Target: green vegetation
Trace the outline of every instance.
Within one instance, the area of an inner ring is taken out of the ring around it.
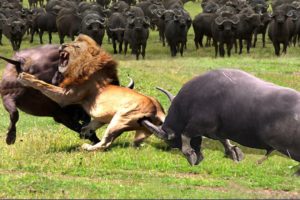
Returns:
[[[171,150],[161,141],[153,136],[147,140],[143,147],[137,148],[132,147],[133,133],[127,132],[117,139],[109,150],[105,152],[85,152],[80,149],[81,144],[88,141],[80,140],[76,134],[63,126],[55,123],[51,118],[34,117],[24,113],[20,112],[20,120],[17,125],[17,142],[9,147],[5,143],[6,131],[9,124],[9,116],[1,104],[0,109],[0,198],[300,198],[300,178],[292,176],[298,163],[280,154],[275,153],[266,161],[260,165],[255,162],[263,156],[263,151],[242,147],[246,157],[241,163],[235,163],[224,157],[222,145],[215,141],[205,139],[203,145],[203,151],[205,158],[199,166],[191,167],[178,150]],[[268,41],[267,48],[261,48],[261,43],[248,54],[239,55],[235,54],[230,58],[213,58],[214,51],[213,47],[196,50],[193,43],[193,32],[191,28],[188,39],[188,48],[182,57],[171,58],[168,47],[163,47],[159,41],[157,32],[152,31],[149,40],[145,60],[136,61],[134,55],[114,55],[115,59],[119,61],[119,74],[122,82],[125,86],[128,81],[126,77],[128,73],[135,81],[137,91],[158,98],[167,111],[169,104],[168,99],[154,88],[160,86],[176,94],[183,84],[193,77],[208,70],[225,67],[242,69],[266,80],[285,86],[300,90],[300,47],[290,47],[287,54],[280,57],[275,57],[272,45]],[[0,47],[0,54],[9,57],[13,54],[8,41],[4,40],[5,45]],[[188,3],[185,8],[190,11],[193,16],[200,12],[199,3]],[[22,49],[38,45],[38,37],[35,36],[34,44],[29,43],[29,36],[26,36],[22,44]],[[112,48],[105,37],[103,48],[112,53]],[[2,75],[5,63],[0,61],[0,73]],[[101,137],[104,127],[96,132]],[[53,41],[57,44],[59,40],[56,34]],[[44,42],[48,41],[47,34],[44,34]]]

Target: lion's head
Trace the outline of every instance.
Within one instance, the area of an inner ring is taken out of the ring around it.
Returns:
[[[80,84],[90,79],[92,75],[97,79],[104,81],[110,84],[119,84],[117,73],[117,64],[108,53],[103,50],[93,39],[86,35],[80,34],[73,42],[61,45],[60,50],[60,57],[59,72],[63,75],[64,79],[60,85],[62,87],[66,87],[72,85]]]

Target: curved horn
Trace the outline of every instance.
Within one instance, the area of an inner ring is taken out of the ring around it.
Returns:
[[[293,10],[290,10],[286,15],[286,16],[291,17],[295,14],[294,13]]]
[[[128,83],[127,88],[133,89],[135,84],[133,79],[132,78],[128,76],[128,77],[130,80],[129,85]]]
[[[162,130],[161,126],[157,126],[150,122],[149,120],[144,119],[139,123],[151,132],[155,134],[154,135],[161,139],[166,140],[168,140],[168,134],[164,131]]]
[[[158,87],[155,88],[162,92],[169,98],[170,102],[172,102],[174,100],[175,96],[168,91],[162,88]]]
[[[180,10],[178,9],[174,9],[174,11],[175,15],[180,16],[182,16],[182,14]]]
[[[223,24],[225,20],[223,19],[221,18],[223,17],[218,17],[215,19],[215,23],[218,25],[222,25]]]
[[[6,61],[11,64],[15,65],[16,67],[17,72],[20,73],[21,71],[21,61],[14,60],[6,58],[2,56],[0,56],[0,59],[2,59]]]
[[[251,13],[247,15],[246,13],[246,16],[248,18],[252,18],[255,14],[256,13]]]
[[[112,32],[117,31],[124,31],[126,29],[124,28],[116,28],[112,29],[114,28],[110,28],[108,29]]]
[[[234,24],[238,24],[240,20],[239,17],[235,16],[234,16],[230,19],[230,23],[231,22]]]

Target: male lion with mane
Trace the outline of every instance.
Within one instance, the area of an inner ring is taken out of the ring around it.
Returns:
[[[141,94],[133,90],[115,85],[119,83],[117,72],[117,64],[110,55],[100,48],[94,40],[85,35],[79,35],[73,42],[60,46],[60,59],[59,72],[63,75],[63,80],[59,86],[55,86],[38,79],[34,76],[23,72],[19,74],[19,81],[26,86],[32,87],[38,90],[56,102],[62,107],[71,104],[80,104],[88,114],[92,117],[92,121],[81,130],[82,134],[88,133],[89,131],[98,129],[105,124],[109,124],[101,141],[95,145],[85,144],[81,148],[91,151],[96,150],[106,150],[114,140],[125,131],[136,130],[134,144],[138,145],[146,138],[150,136],[152,131],[146,128],[145,123],[153,123],[160,126],[166,117],[163,109],[159,102],[155,99]]]

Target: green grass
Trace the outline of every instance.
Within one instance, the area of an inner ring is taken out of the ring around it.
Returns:
[[[20,112],[20,120],[17,125],[17,142],[9,147],[5,143],[6,132],[9,124],[9,116],[1,104],[0,114],[0,198],[300,198],[300,179],[293,176],[297,162],[279,154],[275,153],[261,165],[255,163],[265,152],[244,147],[241,147],[245,154],[245,160],[239,163],[235,163],[223,156],[223,148],[218,142],[205,139],[203,145],[203,151],[205,158],[199,166],[191,167],[178,150],[169,150],[163,142],[152,136],[139,148],[132,147],[133,132],[125,133],[113,143],[112,147],[107,152],[85,152],[80,149],[81,144],[88,141],[80,140],[75,133],[56,123],[50,118],[36,117]],[[113,55],[119,63],[119,73],[122,84],[126,85],[128,81],[126,77],[128,73],[136,82],[136,90],[142,93],[156,97],[163,105],[167,109],[169,105],[167,98],[156,90],[155,86],[161,86],[176,94],[183,84],[191,78],[208,70],[225,67],[242,69],[266,80],[285,86],[300,90],[300,47],[290,47],[287,54],[278,58],[274,54],[273,48],[269,40],[265,49],[261,48],[261,43],[248,54],[239,55],[235,54],[230,58],[213,58],[214,51],[213,47],[196,50],[193,43],[193,32],[191,28],[188,37],[188,48],[183,57],[170,58],[169,48],[160,45],[157,32],[151,32],[145,60],[136,61],[133,55]],[[10,57],[13,53],[7,40],[3,40],[4,46],[0,46],[0,54]],[[185,8],[190,11],[193,17],[200,11],[199,3],[188,3]],[[21,49],[39,45],[36,35],[34,44],[28,44],[29,37],[25,37]],[[112,53],[112,48],[105,37],[103,48]],[[6,63],[0,62],[0,75]],[[102,136],[104,128],[97,131],[98,136]],[[58,43],[58,38],[55,34],[53,42]],[[46,33],[43,41],[48,40]]]

